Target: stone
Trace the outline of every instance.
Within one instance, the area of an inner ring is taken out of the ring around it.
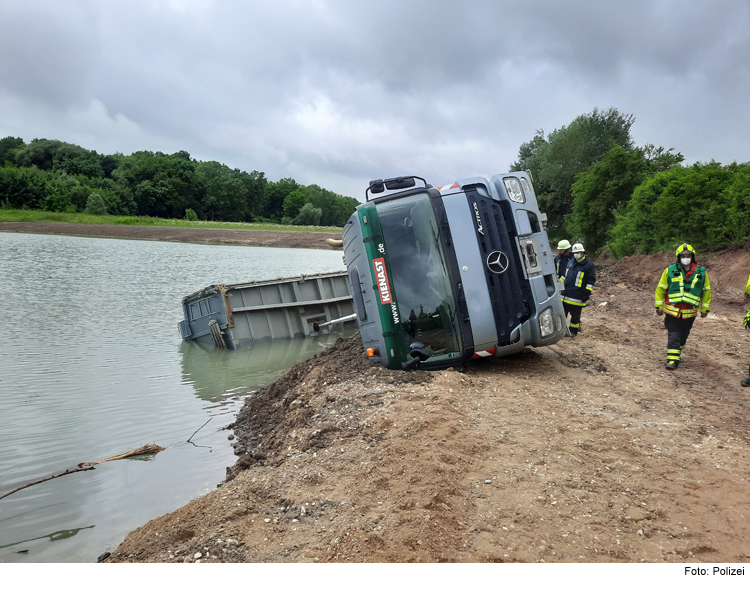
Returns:
[[[648,514],[647,512],[639,508],[633,508],[627,512],[626,516],[635,521],[640,521],[647,518]]]

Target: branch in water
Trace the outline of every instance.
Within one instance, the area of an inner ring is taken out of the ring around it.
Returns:
[[[27,483],[12,490],[0,496],[0,500],[14,493],[34,485],[44,482],[66,475],[83,471],[94,470],[96,465],[105,462],[140,455],[153,455],[163,450],[164,448],[153,443],[150,443],[133,450],[93,462],[85,462],[79,463],[76,467],[67,469],[59,473]]]

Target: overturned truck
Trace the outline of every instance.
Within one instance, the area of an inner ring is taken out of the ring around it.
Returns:
[[[358,207],[345,226],[342,236],[345,260],[352,291],[357,323],[367,355],[372,361],[393,369],[438,369],[466,366],[473,358],[513,354],[527,345],[538,347],[555,343],[567,332],[551,250],[529,173],[517,172],[485,178],[474,177],[434,189],[422,177],[413,176],[371,181],[365,193],[366,202]]]

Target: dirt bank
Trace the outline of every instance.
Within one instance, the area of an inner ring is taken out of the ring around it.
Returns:
[[[402,373],[367,365],[358,336],[342,341],[312,359],[294,366],[277,382],[250,396],[235,423],[237,462],[220,488],[132,532],[110,557],[109,562],[597,562],[747,562],[750,555],[750,391],[738,384],[748,370],[750,331],[743,330],[744,299],[740,295],[750,267],[749,253],[739,250],[712,257],[708,271],[717,292],[710,316],[696,323],[677,372],[665,372],[666,332],[653,310],[653,289],[669,256],[632,257],[619,263],[599,261],[599,280],[589,307],[583,312],[581,335],[544,349],[528,349],[510,358],[476,361],[466,372]]]
[[[0,231],[83,236],[88,237],[132,239],[213,244],[229,244],[233,245],[331,249],[325,239],[341,239],[341,232],[280,231],[266,230],[200,228],[183,228],[163,226],[131,226],[63,223],[59,222],[0,222]]]

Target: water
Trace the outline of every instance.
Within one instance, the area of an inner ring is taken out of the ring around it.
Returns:
[[[28,481],[137,448],[152,441],[167,448],[155,456],[105,462],[92,471],[74,473],[27,488],[0,500],[0,562],[90,562],[118,545],[129,531],[215,488],[235,460],[226,430],[242,403],[241,395],[273,381],[286,367],[321,350],[336,335],[279,342],[238,351],[214,351],[181,339],[176,324],[181,319],[181,298],[208,285],[343,270],[342,254],[336,251],[220,246],[5,233],[0,232],[0,496]],[[7,554],[26,549],[29,554]]]

